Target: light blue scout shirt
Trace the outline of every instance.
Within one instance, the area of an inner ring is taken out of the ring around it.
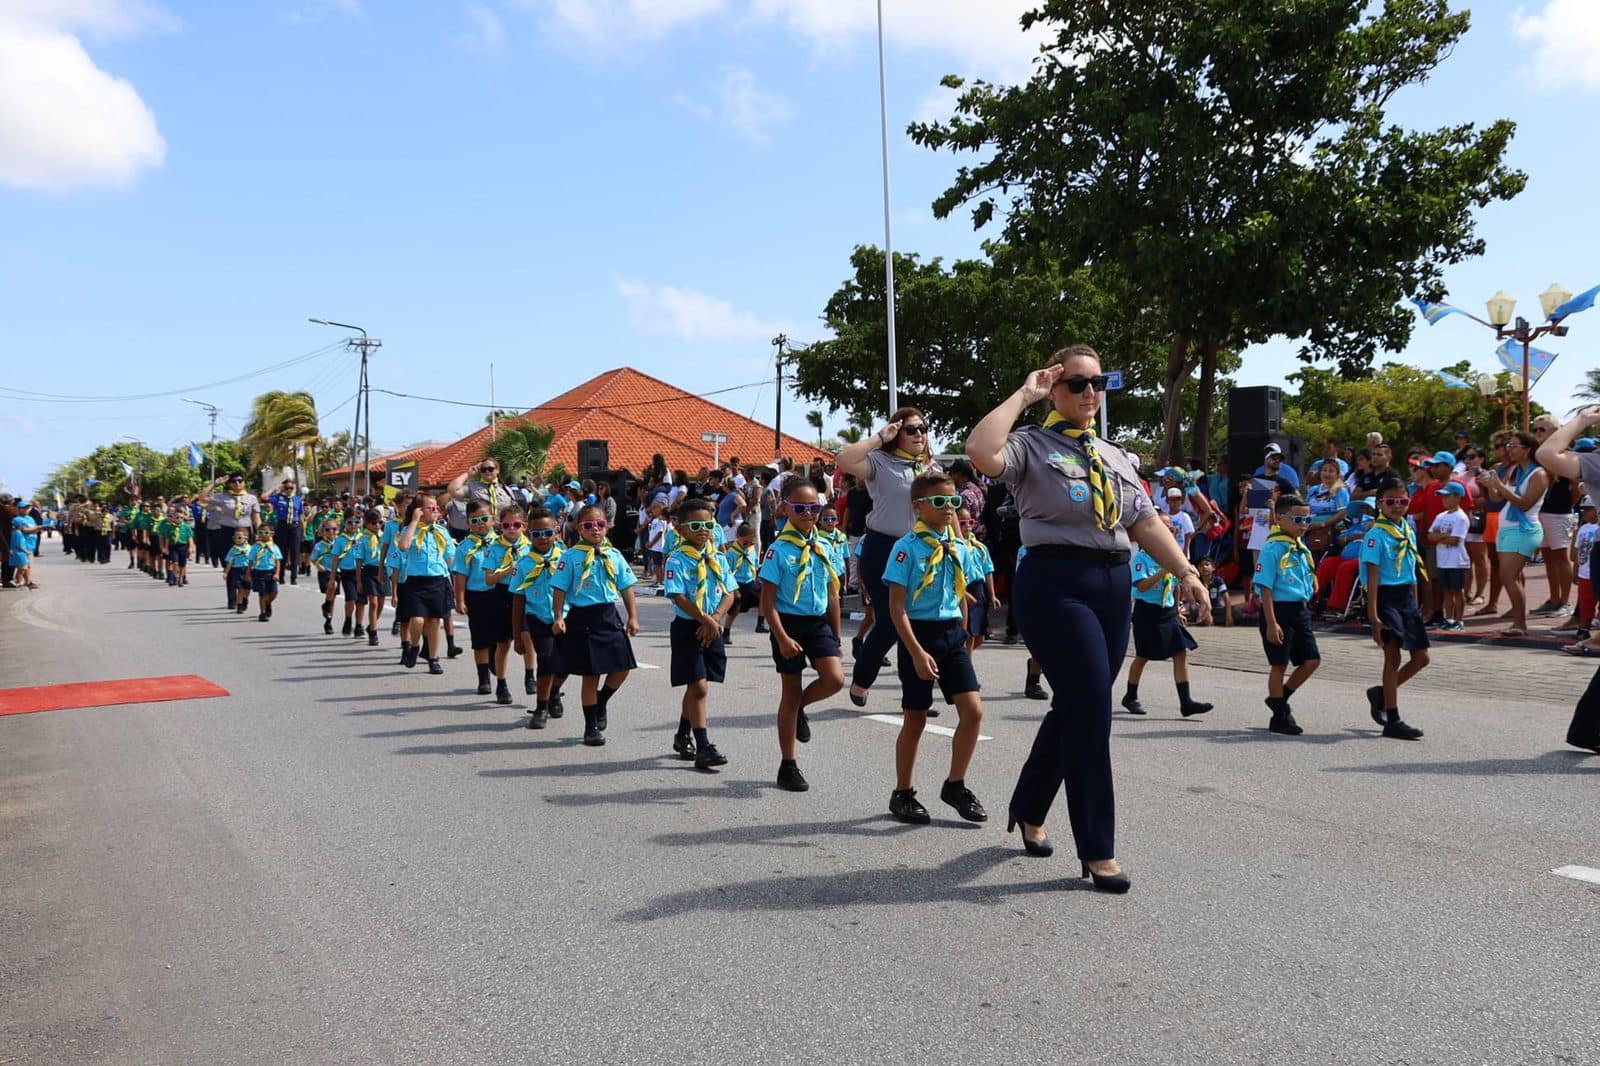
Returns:
[[[498,534],[492,538],[481,539],[472,534],[463,539],[455,554],[451,569],[452,573],[461,574],[466,577],[465,587],[469,591],[479,592],[488,590],[492,587],[486,577],[486,571],[494,571],[504,568],[508,555],[516,559],[527,549],[521,537],[508,546]]]
[[[969,583],[980,582],[985,578],[995,572],[992,556],[986,545],[975,537],[966,540],[969,550],[971,561],[970,568],[967,575]]]
[[[884,583],[898,585],[906,590],[905,607],[908,618],[919,621],[959,619],[962,615],[961,591],[956,584],[958,567],[966,583],[974,580],[969,547],[960,537],[947,540],[932,532],[933,544],[915,529],[900,538],[893,546],[883,576]],[[935,553],[941,555],[932,582],[924,586]]]
[[[690,556],[685,550],[689,545],[682,545],[666,559],[663,585],[666,596],[670,598],[681,595],[691,599],[706,615],[714,612],[726,595],[737,592],[731,569],[713,544],[708,543],[702,561]],[[673,600],[674,617],[693,621],[694,616],[684,610]],[[705,567],[704,578],[699,573],[703,560]],[[712,571],[712,563],[717,564],[717,572]]]
[[[383,563],[385,549],[381,535],[369,533],[364,529],[357,537],[357,546],[355,550],[358,565],[362,567],[380,567]]]
[[[1309,551],[1298,539],[1274,530],[1259,553],[1253,580],[1254,587],[1271,591],[1275,603],[1309,602],[1315,592],[1315,571]]]
[[[249,568],[253,560],[253,545],[246,544],[242,545],[231,546],[229,551],[224,560],[224,565],[230,568]]]
[[[332,554],[337,562],[337,567],[340,572],[348,572],[356,570],[360,566],[359,545],[360,534],[349,535],[342,532],[335,537],[333,543]]]
[[[455,549],[455,544],[442,525],[436,524],[425,528],[419,525],[409,548],[402,551],[402,567],[405,574],[411,577],[448,577],[450,570],[450,565]]]
[[[1132,580],[1134,584],[1132,594],[1134,599],[1164,607],[1174,606],[1176,601],[1175,595],[1177,582],[1173,575],[1168,574],[1159,582],[1149,589],[1141,589],[1137,584],[1163,571],[1161,565],[1141,548],[1132,559]]]
[[[606,541],[593,551],[592,561],[588,544],[582,543],[567,550],[558,563],[552,587],[565,590],[567,606],[578,607],[619,602],[621,591],[631,588],[637,580],[630,566],[620,553]]]
[[[766,552],[758,573],[760,579],[776,587],[776,607],[780,613],[814,617],[824,615],[828,612],[829,593],[834,577],[828,546],[815,539],[804,542],[797,531],[787,529]]]
[[[253,546],[251,552],[251,567],[257,571],[274,571],[282,559],[282,553],[275,543],[269,542],[264,544],[258,543]]]
[[[1409,524],[1395,525],[1383,519],[1377,519],[1367,533],[1360,555],[1359,579],[1364,586],[1367,578],[1366,566],[1370,563],[1378,563],[1380,585],[1385,587],[1410,585],[1415,582],[1418,557],[1412,528]]]
[[[747,548],[741,546],[736,542],[731,542],[723,548],[726,564],[731,568],[733,579],[738,586],[753,584],[757,579],[758,556],[756,546],[752,545]]]
[[[818,539],[828,542],[830,549],[830,559],[833,564],[835,573],[842,576],[847,572],[849,549],[848,537],[838,529],[831,534],[818,533]]]
[[[333,561],[334,542],[318,539],[313,545],[309,558],[312,567],[319,567],[324,563],[331,568]]]
[[[520,557],[512,576],[508,580],[508,586],[514,594],[522,594],[525,598],[525,614],[530,615],[547,624],[554,622],[552,586],[558,564],[564,553],[563,547],[557,542],[546,555],[539,555],[529,551]],[[567,613],[568,607],[564,606],[563,615]]]

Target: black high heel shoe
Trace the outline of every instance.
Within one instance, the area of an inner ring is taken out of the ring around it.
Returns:
[[[1037,841],[1029,839],[1023,831],[1019,829],[1025,853],[1034,857],[1050,857],[1055,849],[1047,837]],[[1013,818],[1008,818],[1007,833],[1017,828],[1022,824]]]
[[[1104,875],[1093,872],[1086,861],[1082,865],[1082,876],[1091,879],[1095,890],[1113,894],[1125,894],[1131,889],[1131,880],[1125,872],[1121,872],[1111,875]]]

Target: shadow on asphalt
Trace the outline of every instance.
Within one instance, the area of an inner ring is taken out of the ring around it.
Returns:
[[[1600,778],[1600,759],[1586,763],[1582,760],[1594,758],[1590,753],[1577,750],[1556,749],[1536,757],[1524,759],[1487,759],[1429,763],[1399,763],[1352,767],[1325,767],[1322,772],[1334,773],[1383,774],[1427,774],[1449,776],[1487,776],[1576,775]]]
[[[782,876],[667,894],[644,907],[622,913],[618,920],[635,924],[706,911],[791,911],[881,905],[920,905],[942,901],[994,906],[1016,896],[1073,891],[1093,891],[1089,881],[1071,877],[1024,884],[977,885],[969,883],[1021,852],[1013,849],[988,845],[928,869],[888,868],[850,871],[838,874]]]
[[[730,780],[723,784],[709,784],[705,787],[665,787],[624,790],[612,793],[545,795],[544,800],[553,805],[576,808],[612,805],[621,806],[685,806],[695,801],[719,799],[750,800],[761,798],[777,787],[773,783],[745,780]],[[714,773],[707,771],[694,771],[692,763],[684,762],[681,768],[712,783],[718,780]]]
[[[396,749],[394,755],[462,755],[541,750],[578,746],[582,740],[577,734],[564,737],[545,740],[470,743],[453,745],[442,744],[434,745],[417,745]],[[484,771],[485,776],[495,772]]]
[[[662,834],[649,839],[650,843],[687,847],[713,845],[746,844],[796,848],[817,846],[810,838],[821,836],[853,836],[880,839],[887,836],[898,836],[917,831],[918,827],[899,823],[886,814],[841,821],[825,821],[724,827],[705,831]],[[952,819],[941,819],[936,823],[941,828],[972,830],[982,829],[980,825]]]
[[[525,730],[525,725],[521,720],[515,721],[483,722],[465,722],[407,729],[371,732],[360,734],[363,738],[395,738],[413,736],[444,735],[479,732],[507,732],[515,730]]]
[[[1158,740],[1198,738],[1221,744],[1232,744],[1257,742],[1318,744],[1325,745],[1360,739],[1380,739],[1380,734],[1374,730],[1349,729],[1332,733],[1317,733],[1310,729],[1301,736],[1293,737],[1272,733],[1264,726],[1254,729],[1208,729],[1204,728],[1159,730],[1145,730],[1136,728],[1118,731],[1115,735],[1118,739],[1137,739]],[[1164,719],[1154,718],[1150,721],[1160,721]],[[1176,722],[1182,719],[1169,719]]]
[[[612,774],[662,769],[674,765],[691,765],[679,761],[676,755],[670,753],[663,755],[653,755],[625,761],[608,761],[569,765],[555,764],[482,770],[478,776],[494,778],[608,776]],[[580,743],[581,722],[579,729],[558,743],[546,743],[540,746],[553,747]]]

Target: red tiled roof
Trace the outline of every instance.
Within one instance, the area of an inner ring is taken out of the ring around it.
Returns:
[[[375,478],[386,473],[388,461],[420,460],[439,449],[434,444],[389,453],[372,459],[371,468]],[[328,479],[349,475],[351,471],[349,465],[324,471],[321,477]],[[358,463],[355,470],[359,474],[365,470],[364,463]]]
[[[501,425],[525,421],[545,425],[555,432],[548,460],[577,472],[579,440],[607,440],[611,468],[641,473],[659,452],[670,470],[683,469],[692,474],[713,464],[713,445],[700,441],[701,432],[719,432],[730,438],[719,447],[722,460],[736,456],[748,463],[764,464],[772,460],[773,433],[772,428],[626,366],[606,372]],[[420,485],[444,485],[480,461],[491,438],[491,427],[485,427],[458,441],[434,451],[420,461]],[[815,444],[785,434],[782,439],[782,456],[802,463],[820,454]]]

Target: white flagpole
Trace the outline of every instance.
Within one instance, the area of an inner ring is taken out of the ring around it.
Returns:
[[[895,284],[893,260],[888,136],[882,0],[877,0],[878,51],[880,83],[880,117],[882,144],[883,188],[885,239],[888,361],[887,366],[889,411],[893,412],[899,407],[898,396],[895,312]]]

